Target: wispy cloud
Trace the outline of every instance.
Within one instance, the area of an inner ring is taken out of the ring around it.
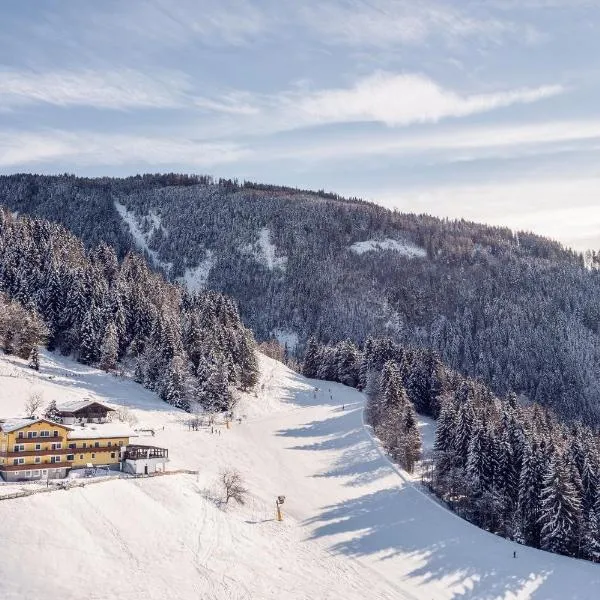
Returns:
[[[0,70],[0,102],[6,107],[38,102],[61,106],[87,106],[112,109],[139,108],[160,108],[181,106],[184,94],[189,86],[187,79],[184,75],[177,73],[160,74],[151,76],[132,70],[99,71],[89,70],[80,70],[45,72],[6,70]]]
[[[434,37],[453,42],[458,39],[476,38],[498,43],[508,36],[519,37],[525,41],[533,41],[537,35],[533,25],[515,23],[489,15],[477,16],[476,5],[470,4],[467,11],[460,10],[457,3],[451,7],[450,3],[434,2],[427,0],[416,2],[409,0],[339,0],[335,2],[304,4],[300,10],[304,22],[320,34],[326,43],[337,43],[351,46],[382,47],[421,44]]]
[[[396,131],[378,132],[359,132],[342,134],[321,139],[317,145],[311,139],[297,140],[290,144],[282,143],[276,148],[267,147],[263,152],[273,154],[278,159],[301,160],[311,162],[330,161],[337,162],[372,156],[387,157],[423,157],[429,162],[433,153],[437,162],[449,162],[495,158],[503,158],[579,151],[586,142],[592,142],[594,149],[600,149],[600,120],[583,120],[512,125],[458,126],[434,132],[400,132]],[[256,153],[256,160],[261,155]]]
[[[0,167],[64,162],[76,166],[115,166],[127,164],[170,165],[180,164],[195,168],[209,168],[215,165],[235,162],[247,155],[248,151],[238,144],[225,142],[206,142],[174,137],[161,137],[109,134],[86,132],[73,133],[62,131],[49,131],[42,133],[23,133],[15,131],[0,133]]]

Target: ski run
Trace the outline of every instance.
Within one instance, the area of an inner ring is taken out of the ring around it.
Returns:
[[[213,434],[206,426],[195,432],[186,425],[189,415],[168,405],[137,384],[44,351],[39,374],[18,359],[0,356],[0,417],[22,416],[24,403],[31,393],[41,393],[45,403],[92,398],[116,408],[127,407],[137,419],[136,430],[155,430],[155,436],[140,432],[135,442],[169,448],[169,467],[198,473],[138,479],[111,479],[94,485],[0,501],[2,556],[0,563],[0,599],[9,600],[33,597],[64,600],[287,599],[506,599],[571,600],[598,599],[600,592],[600,569],[597,565],[521,546],[478,529],[451,513],[421,490],[419,484],[389,462],[363,423],[363,394],[339,384],[308,380],[267,357],[261,357],[261,379],[255,393],[242,396],[231,429],[220,423]],[[220,508],[211,500],[220,471],[233,468],[240,472],[249,491],[246,505]],[[425,445],[433,443],[434,425],[424,419],[421,424]],[[283,522],[275,520],[275,498],[284,494]],[[1,484],[1,495],[36,484]]]

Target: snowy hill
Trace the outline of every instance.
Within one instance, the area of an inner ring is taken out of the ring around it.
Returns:
[[[0,417],[18,414],[31,391],[42,393],[45,401],[93,397],[116,406],[128,406],[138,419],[137,428],[156,428],[156,436],[139,440],[170,448],[170,468],[199,469],[198,475],[178,475],[150,479],[108,481],[80,489],[0,501],[0,518],[4,549],[0,569],[0,597],[9,600],[32,595],[68,600],[117,598],[127,600],[186,598],[299,598],[489,599],[494,598],[593,599],[600,587],[600,569],[595,565],[523,547],[479,530],[444,509],[420,490],[417,484],[389,463],[362,424],[363,395],[339,384],[308,380],[267,358],[261,357],[262,377],[256,393],[242,397],[238,413],[247,418],[216,435],[205,429],[191,432],[184,423],[185,413],[173,409],[139,386],[54,355],[43,354],[40,374],[27,369],[20,360],[0,356]],[[222,511],[203,496],[224,466],[238,468],[251,491],[247,505]],[[274,521],[274,500],[277,495],[285,493],[284,523]],[[431,433],[432,423],[423,423],[424,430]]]

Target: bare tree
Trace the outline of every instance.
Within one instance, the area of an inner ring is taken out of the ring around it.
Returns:
[[[244,505],[248,491],[245,487],[240,473],[235,470],[224,470],[220,475],[222,489],[223,501],[226,506],[231,498],[239,504]]]
[[[108,421],[118,421],[127,424],[132,427],[138,423],[138,419],[135,414],[130,411],[127,407],[122,406],[115,410],[116,411],[108,413]]]
[[[42,406],[43,401],[40,393],[35,392],[31,393],[28,399],[25,404],[25,412],[27,417],[31,418],[35,418],[36,414]]]

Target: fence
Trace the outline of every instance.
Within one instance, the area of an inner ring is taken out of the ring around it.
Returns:
[[[184,469],[177,470],[151,473],[152,474],[138,474],[130,475],[120,474],[112,476],[101,477],[93,479],[89,479],[63,480],[59,482],[50,484],[46,487],[38,487],[29,490],[25,489],[20,491],[3,495],[0,495],[0,501],[15,499],[43,493],[49,493],[61,490],[65,491],[71,489],[121,479],[134,479],[176,475],[182,474],[197,475],[199,471]],[[24,485],[32,485],[34,482],[24,482]]]

